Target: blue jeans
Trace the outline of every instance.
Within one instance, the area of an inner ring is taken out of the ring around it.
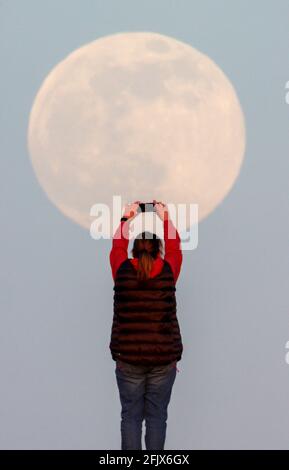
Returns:
[[[115,371],[121,405],[121,450],[129,450],[142,449],[142,423],[145,419],[146,430],[145,439],[146,450],[160,450],[164,449],[168,414],[167,409],[170,401],[172,389],[175,380],[177,368],[176,361],[167,365],[155,366],[146,366],[129,364],[120,360],[116,360]]]

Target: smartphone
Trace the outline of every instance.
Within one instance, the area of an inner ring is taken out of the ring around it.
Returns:
[[[153,202],[147,202],[145,203],[139,203],[139,212],[151,212],[155,211],[155,203]]]

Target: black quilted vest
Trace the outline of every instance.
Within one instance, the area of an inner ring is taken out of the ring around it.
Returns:
[[[110,342],[110,349],[113,361],[119,359],[125,362],[138,365],[164,365],[181,359],[183,349],[182,340],[176,313],[177,307],[175,293],[176,289],[172,270],[169,263],[165,260],[162,270],[156,277],[141,281],[137,279],[137,271],[128,258],[127,258],[120,266],[116,274],[114,288],[114,311]]]

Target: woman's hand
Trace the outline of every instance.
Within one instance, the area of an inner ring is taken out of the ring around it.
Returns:
[[[125,205],[123,217],[128,217],[130,220],[134,218],[138,214],[138,210],[140,201],[136,201],[133,203],[127,204]]]
[[[155,200],[152,201],[155,203],[155,207],[154,205],[157,214],[162,221],[163,221],[169,218],[168,208],[167,205],[161,202],[158,202]]]

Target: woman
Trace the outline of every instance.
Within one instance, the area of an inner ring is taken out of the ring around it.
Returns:
[[[181,359],[183,347],[176,311],[175,285],[179,275],[182,262],[182,254],[179,235],[172,222],[165,204],[154,201],[156,213],[164,223],[164,232],[165,254],[162,259],[163,246],[160,238],[149,232],[143,232],[135,238],[132,251],[133,258],[129,259],[127,254],[129,239],[129,223],[138,214],[139,201],[127,205],[119,226],[114,236],[110,257],[111,268],[114,281],[114,314],[111,332],[110,349],[112,357],[116,362],[115,371],[121,405],[121,450],[142,449],[142,423],[145,419],[146,427],[145,442],[147,450],[163,450],[166,434],[167,410],[177,370],[176,363]]]

